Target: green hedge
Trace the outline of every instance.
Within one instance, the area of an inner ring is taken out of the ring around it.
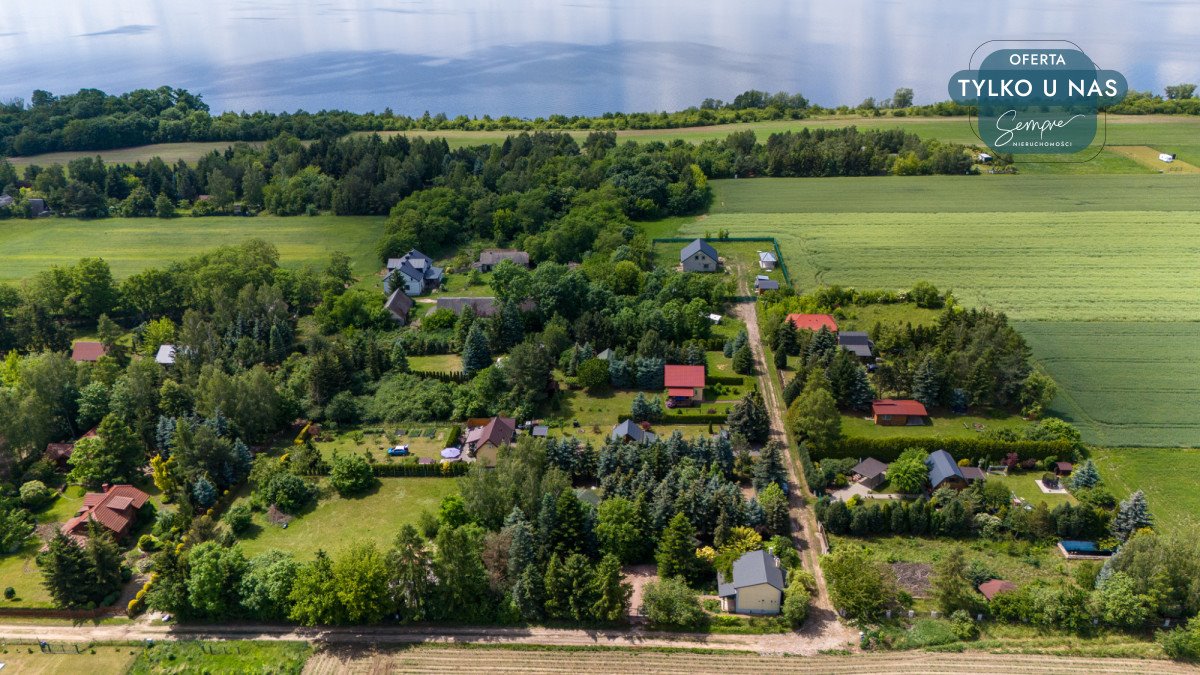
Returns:
[[[410,370],[411,374],[421,377],[431,379],[436,379],[444,382],[461,384],[466,382],[470,379],[461,371],[434,371]]]
[[[464,475],[469,470],[470,464],[461,461],[443,465],[439,462],[432,464],[402,463],[392,464],[381,464],[377,463],[372,465],[373,472],[376,477],[450,477]]]
[[[1008,441],[980,438],[910,438],[892,437],[888,438],[849,438],[839,441],[833,448],[826,450],[814,450],[813,458],[817,460],[828,458],[854,458],[859,459],[870,457],[886,462],[894,461],[905,450],[911,447],[918,447],[930,452],[940,449],[946,450],[957,460],[968,459],[973,463],[983,460],[993,463],[999,463],[1010,453],[1016,453],[1021,460],[1030,459],[1043,460],[1049,457],[1065,460],[1074,456],[1073,445],[1065,441]]]
[[[745,378],[741,376],[729,376],[711,375],[706,377],[706,385],[718,385],[741,386],[745,384]]]

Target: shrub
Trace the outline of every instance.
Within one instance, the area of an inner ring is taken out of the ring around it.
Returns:
[[[31,480],[22,485],[19,492],[19,497],[22,505],[31,510],[38,510],[50,503],[55,497],[54,492],[48,488],[42,481],[36,480]]]
[[[269,504],[273,504],[283,512],[294,514],[307,504],[315,495],[314,489],[303,479],[290,473],[282,472],[273,476],[261,490],[263,499]]]
[[[4,589],[4,596],[6,600],[12,600],[16,597],[16,593],[14,587],[9,586]]]
[[[1188,624],[1169,631],[1160,631],[1156,632],[1156,638],[1166,654],[1174,660],[1187,661],[1200,661],[1200,620],[1192,619]]]
[[[252,512],[250,506],[243,503],[231,507],[225,514],[222,519],[229,527],[232,532],[236,535],[243,534],[250,527],[252,516]]]
[[[975,622],[967,611],[961,609],[952,613],[950,617],[951,625],[953,631],[959,640],[967,641],[977,639],[979,634],[978,628]]]
[[[360,455],[335,455],[331,464],[330,475],[330,483],[340,496],[348,496],[363,493],[375,484],[376,480],[370,464]]]
[[[144,534],[139,537],[137,544],[138,549],[144,552],[150,553],[158,549],[158,541],[152,534]]]
[[[681,578],[673,577],[656,582],[650,582],[644,588],[643,601],[640,611],[652,624],[662,626],[695,627],[703,624],[706,617],[697,594],[689,588]]]

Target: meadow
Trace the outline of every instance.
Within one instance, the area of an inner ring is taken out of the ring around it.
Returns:
[[[853,179],[769,179],[713,181],[717,199],[710,215],[680,225],[679,236],[694,236],[727,228],[733,236],[776,236],[799,291],[830,283],[870,288],[904,289],[921,279],[950,290],[962,304],[1005,311],[1029,340],[1035,357],[1061,385],[1050,411],[1079,425],[1088,442],[1127,446],[1197,446],[1200,412],[1200,296],[1194,291],[1200,281],[1200,217],[1193,206],[1200,175],[1148,176],[1014,176]]]
[[[1092,453],[1105,486],[1121,500],[1138,489],[1145,491],[1156,528],[1165,532],[1194,536],[1196,526],[1200,524],[1200,463],[1200,450],[1156,448],[1096,448]]]
[[[82,257],[100,256],[108,262],[115,277],[123,279],[148,267],[163,266],[221,245],[241,243],[252,238],[263,238],[278,247],[282,266],[293,267],[310,265],[319,271],[326,264],[332,251],[339,250],[351,254],[354,274],[368,282],[374,282],[381,266],[374,252],[375,244],[383,229],[385,217],[343,217],[322,215],[311,217],[185,217],[168,220],[149,218],[117,218],[89,221],[61,218],[30,220],[10,220],[0,223],[0,250],[4,253],[0,267],[0,282],[11,282],[30,277],[52,265],[72,264]]]

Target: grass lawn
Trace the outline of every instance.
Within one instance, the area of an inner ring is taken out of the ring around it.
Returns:
[[[490,285],[492,276],[490,272],[481,274],[481,282],[474,285],[469,285],[469,274],[446,274],[440,287],[438,294],[442,296],[455,297],[468,297],[495,296],[494,292]]]
[[[786,281],[780,268],[770,271],[760,270],[758,260],[758,251],[774,251],[770,242],[735,242],[716,239],[716,231],[692,232],[687,236],[704,237],[718,252],[719,256],[723,259],[724,271],[732,276],[735,267],[741,270],[741,278],[745,279],[750,292],[754,293],[754,280],[757,275],[765,275],[785,286]],[[679,265],[679,251],[687,244],[671,242],[654,244],[654,260],[657,267],[675,270]],[[695,223],[701,224],[707,221],[699,220]]]
[[[962,546],[968,564],[976,560],[981,561],[993,574],[1020,585],[1039,580],[1055,581],[1068,577],[1075,562],[1064,559],[1054,547],[1044,547],[1023,542],[994,542],[978,539],[961,540],[892,536],[867,539],[847,536],[830,535],[830,547],[853,544],[865,545],[872,550],[878,559],[890,563],[920,563],[932,565],[949,553],[956,546]]]
[[[906,437],[915,438],[955,438],[976,436],[989,429],[1011,428],[1021,432],[1031,424],[1015,414],[999,417],[987,416],[963,415],[931,416],[932,425],[920,426],[889,426],[875,425],[871,418],[860,415],[842,414],[842,434],[849,438],[859,437],[874,438]]]
[[[583,443],[592,443],[596,448],[603,444],[611,432],[613,424],[594,428],[590,426],[583,426],[576,428],[567,424],[560,426],[551,426],[549,433],[551,437],[576,438]],[[709,435],[709,426],[704,424],[677,424],[657,423],[652,425],[650,431],[661,438],[666,438],[678,430],[684,439],[689,439]],[[713,434],[718,432],[725,427],[720,424],[712,424]]]
[[[606,434],[617,422],[618,415],[630,413],[633,402],[638,392],[631,390],[612,390],[602,393],[590,394],[582,390],[566,390],[561,393],[557,400],[557,406],[546,413],[546,420],[549,425],[571,427],[573,421],[578,421],[585,429],[597,426]],[[711,409],[715,409],[717,414],[724,415],[733,403],[713,403],[707,402],[702,405],[688,408],[664,409],[665,414],[661,424],[670,425],[672,419],[689,415],[706,414]],[[650,401],[655,397],[664,398],[665,390],[656,392],[643,392]]]
[[[13,554],[0,556],[0,588],[14,587],[17,595],[14,600],[0,600],[0,607],[54,607],[53,603],[48,593],[42,585],[41,569],[35,565],[34,559],[43,542],[34,535],[20,551]],[[84,492],[83,488],[76,486],[69,486],[50,506],[35,515],[39,526],[62,523],[75,515],[81,505]]]
[[[337,553],[353,544],[368,541],[373,542],[382,549],[389,547],[402,525],[416,522],[420,514],[427,510],[435,513],[443,497],[457,493],[457,481],[446,478],[382,478],[378,486],[364,496],[353,498],[341,498],[330,488],[326,479],[320,479],[321,496],[315,507],[310,507],[289,523],[287,529],[271,524],[262,513],[255,513],[250,532],[241,538],[240,544],[248,557],[275,548],[291,552],[301,559],[310,558],[319,549]],[[248,493],[239,497],[238,501],[248,501]]]
[[[1062,503],[1076,503],[1074,497],[1069,494],[1051,494],[1043,493],[1035,481],[1041,477],[1042,471],[1031,471],[1025,472],[1018,470],[1006,476],[988,474],[986,480],[1000,482],[1007,486],[1014,495],[1033,505],[1044,502],[1052,509]]]
[[[870,331],[875,324],[890,324],[899,325],[910,324],[914,326],[928,326],[936,324],[941,310],[919,308],[914,303],[898,303],[894,304],[875,304],[863,306],[855,306],[838,309],[836,319],[840,330],[859,331]]]
[[[462,363],[461,356],[457,354],[445,354],[441,355],[433,355],[407,356],[409,364],[411,370],[442,372],[462,370]]]
[[[358,454],[369,453],[378,463],[389,463],[405,461],[416,462],[415,458],[426,457],[440,461],[440,452],[448,446],[448,436],[453,426],[428,424],[401,424],[386,426],[384,434],[372,433],[365,433],[361,444],[354,440],[355,430],[348,430],[337,433],[331,441],[319,441],[316,445],[326,459],[330,459],[335,452],[343,454]],[[411,453],[410,458],[389,457],[386,451],[393,444],[408,445]],[[434,430],[435,434],[432,438],[428,437],[428,430]],[[398,430],[406,433],[397,435]]]
[[[4,666],[3,671],[28,675],[47,675],[81,673],[127,673],[141,651],[142,647],[103,645],[91,646],[79,645],[80,653],[76,653],[76,644],[51,643],[54,653],[42,653],[36,643],[28,644],[7,644],[0,653],[0,663]]]
[[[1091,453],[1105,484],[1119,500],[1140,489],[1146,493],[1156,527],[1166,532],[1183,532],[1200,523],[1200,492],[1196,478],[1200,473],[1200,450],[1137,448],[1097,448]]]
[[[312,647],[309,643],[296,641],[245,641],[237,640],[217,642],[190,641],[164,641],[142,650],[129,671],[130,675],[169,672],[239,673],[271,673],[275,674],[300,673],[312,652]]]
[[[117,218],[89,221],[60,218],[6,221],[0,231],[0,251],[4,251],[4,264],[0,266],[0,282],[11,282],[30,277],[52,265],[72,263],[83,257],[96,256],[104,258],[109,264],[115,277],[124,278],[149,267],[161,267],[224,244],[237,244],[252,238],[262,238],[278,247],[281,264],[287,267],[310,265],[319,270],[324,267],[332,251],[340,250],[351,256],[354,274],[366,285],[378,286],[380,265],[374,251],[385,217],[344,217],[323,215],[311,217],[183,217],[166,221],[153,218]]]

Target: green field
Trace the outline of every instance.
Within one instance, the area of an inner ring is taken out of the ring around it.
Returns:
[[[978,437],[986,430],[1012,429],[1020,434],[1031,424],[1016,415],[996,417],[969,415],[931,416],[932,425],[922,426],[894,426],[876,425],[869,416],[842,414],[842,434],[849,438],[891,438],[895,437],[920,438],[953,438]]]
[[[222,673],[271,673],[282,674],[300,673],[313,650],[309,643],[298,641],[258,641],[238,640],[205,642],[191,640],[187,641],[163,641],[141,650],[129,671],[130,675],[183,672]],[[90,672],[106,672],[96,670]]]
[[[732,236],[776,236],[798,289],[807,291],[822,283],[871,288],[903,289],[922,279],[953,292],[962,304],[1005,311],[1028,337],[1036,357],[1058,381],[1062,391],[1051,410],[1079,424],[1089,442],[1130,446],[1197,445],[1200,413],[1200,297],[1200,215],[1194,207],[1200,175],[1147,176],[1047,176],[725,180],[713,182],[717,196],[712,215],[681,225],[681,237],[729,228]]]
[[[340,552],[353,544],[368,541],[373,542],[382,549],[390,547],[401,526],[415,523],[422,512],[427,510],[435,514],[442,498],[457,493],[457,481],[447,478],[384,478],[378,486],[363,496],[352,498],[340,498],[329,486],[325,479],[321,480],[321,496],[315,507],[310,507],[289,523],[286,529],[268,522],[263,513],[255,513],[250,532],[239,540],[247,557],[275,548],[290,552],[302,559],[310,558],[319,548],[331,553]],[[244,495],[238,501],[247,501]]]
[[[231,217],[180,218],[169,220],[149,218],[118,218],[89,221],[60,218],[33,220],[8,220],[0,224],[0,249],[3,253],[3,262],[0,266],[0,283],[28,278],[52,265],[72,263],[82,257],[99,256],[107,261],[116,277],[123,278],[148,267],[162,266],[225,244],[237,244],[252,238],[263,238],[279,249],[282,264],[289,267],[311,265],[320,270],[328,260],[330,252],[340,250],[352,255],[354,274],[372,283],[380,267],[373,248],[383,229],[384,217],[339,217],[335,216],[291,217],[260,216],[251,218]]]
[[[1155,527],[1167,532],[1192,531],[1200,521],[1200,450],[1136,448],[1095,449],[1092,456],[1098,466],[1103,482],[1120,499],[1139,489],[1146,493],[1151,512],[1155,520]]]

